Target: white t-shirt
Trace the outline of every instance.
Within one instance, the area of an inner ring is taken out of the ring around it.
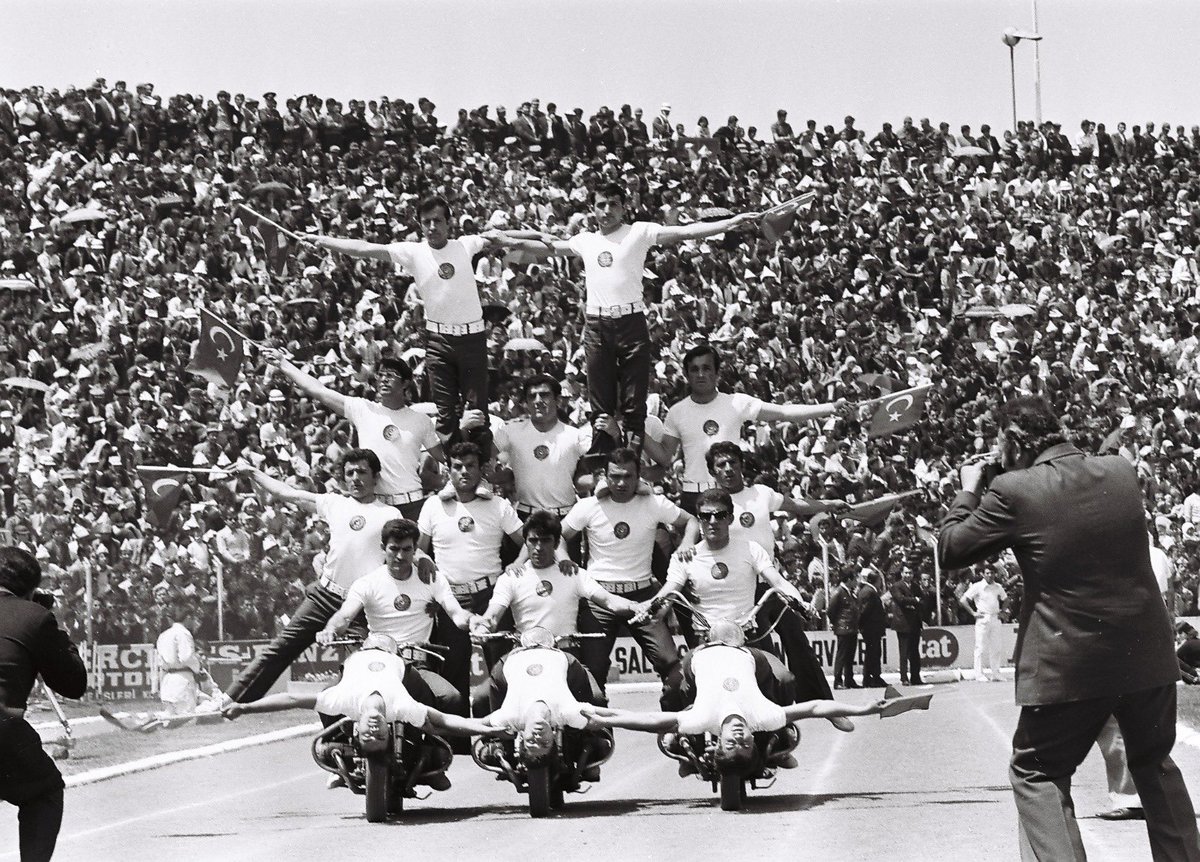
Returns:
[[[354,425],[358,438],[358,446],[372,450],[380,458],[381,470],[375,490],[381,495],[393,495],[422,490],[420,473],[422,449],[432,449],[440,442],[430,418],[408,407],[395,410],[362,398],[346,397],[345,402],[345,416]]]
[[[387,522],[398,518],[398,511],[393,507],[375,500],[366,505],[348,497],[336,494],[318,494],[316,513],[325,520],[330,530],[329,548],[323,564],[323,574],[333,580],[342,588],[347,590],[359,578],[385,564],[381,542],[382,528]]]
[[[651,573],[651,560],[658,524],[674,524],[684,513],[677,505],[661,495],[639,495],[624,503],[618,503],[609,498],[588,497],[578,501],[562,521],[564,528],[587,533],[590,556],[588,571],[597,581],[628,582],[640,580]]]
[[[516,478],[516,497],[519,502],[535,508],[561,508],[573,505],[577,498],[574,481],[575,467],[591,446],[591,427],[579,428],[558,421],[548,432],[539,431],[527,417],[508,421],[493,437],[497,450],[505,454]]]
[[[720,620],[740,620],[754,608],[757,579],[769,572],[776,571],[769,555],[756,543],[732,537],[726,546],[718,550],[712,550],[705,541],[697,543],[693,559],[686,563],[673,557],[669,566],[665,586],[680,589],[690,582],[697,600],[696,607],[711,623]]]
[[[392,262],[414,278],[416,289],[423,302],[427,320],[445,324],[465,324],[482,320],[482,308],[472,266],[472,258],[484,249],[488,242],[481,237],[472,235],[449,240],[441,249],[433,249],[425,242],[403,242],[390,244],[387,248]]]
[[[510,608],[513,614],[516,632],[522,633],[534,627],[542,627],[557,636],[578,632],[579,603],[581,599],[593,600],[604,591],[585,570],[581,569],[573,576],[563,575],[556,565],[543,569],[535,569],[530,561],[521,567],[518,574],[504,572],[497,582],[490,604],[502,608]]]
[[[713,487],[715,483],[707,468],[706,455],[712,444],[721,441],[740,443],[743,423],[757,419],[764,404],[762,400],[743,393],[731,394],[719,392],[713,400],[705,404],[698,404],[690,396],[678,402],[669,409],[664,423],[665,433],[681,441],[684,464],[683,481],[698,484],[703,489]]]
[[[695,679],[696,697],[692,707],[679,713],[678,726],[680,734],[718,733],[725,718],[735,714],[744,717],[751,732],[779,730],[787,723],[784,708],[768,699],[759,688],[754,657],[747,649],[718,645],[709,645],[696,650],[691,656],[691,669]]]
[[[1149,547],[1151,566],[1158,584],[1160,593],[1168,592],[1170,580],[1173,574],[1173,564],[1167,554],[1162,549],[1151,543]]]
[[[1007,597],[1006,591],[997,583],[988,584],[984,579],[971,584],[965,592],[964,597],[973,603],[978,612],[991,616],[999,616],[1001,604]]]
[[[500,548],[504,536],[521,530],[522,524],[512,506],[502,497],[478,498],[464,504],[456,498],[446,502],[434,495],[425,501],[417,521],[421,533],[430,536],[439,570],[451,585],[467,584],[484,577],[493,578],[501,572]]]
[[[554,723],[581,729],[586,728],[587,722],[580,710],[581,705],[571,693],[567,681],[568,656],[565,652],[541,648],[515,650],[505,658],[504,675],[507,688],[502,705],[488,717],[488,722],[494,726],[505,725],[522,728],[530,706],[542,700],[549,706]]]
[[[407,691],[403,684],[405,665],[401,658],[381,650],[371,649],[357,652],[349,656],[344,663],[342,677],[338,683],[318,694],[315,708],[320,713],[333,716],[341,715],[356,719],[362,715],[368,698],[374,693],[382,694],[386,707],[386,716],[389,721],[399,721],[419,727],[424,725],[428,716],[428,708],[415,700]]]
[[[585,268],[586,306],[590,308],[629,304],[643,301],[642,277],[649,249],[658,243],[660,229],[658,225],[646,222],[636,222],[631,225],[624,225],[607,236],[597,232],[581,232],[569,240],[570,249],[582,259]]]
[[[731,496],[734,506],[734,521],[730,528],[731,538],[742,538],[757,544],[770,556],[774,556],[774,533],[771,514],[780,509],[785,499],[782,494],[764,485],[752,485]]]
[[[415,565],[410,575],[401,581],[393,577],[386,564],[362,577],[349,589],[348,597],[359,599],[363,605],[370,633],[388,634],[399,643],[421,643],[431,641],[435,611],[430,603],[441,604],[449,613],[460,609],[444,578],[437,573],[428,584],[420,576]]]

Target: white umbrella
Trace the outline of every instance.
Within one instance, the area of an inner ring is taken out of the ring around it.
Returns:
[[[109,214],[101,210],[92,208],[84,208],[68,212],[60,218],[61,223],[70,224],[92,221],[105,221],[109,219]]]

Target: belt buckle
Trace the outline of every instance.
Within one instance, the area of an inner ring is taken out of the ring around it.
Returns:
[[[619,317],[622,306],[618,305],[612,305],[608,307],[608,315],[611,317]]]

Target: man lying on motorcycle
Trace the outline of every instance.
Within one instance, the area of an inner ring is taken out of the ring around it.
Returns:
[[[346,658],[340,680],[334,685],[316,694],[274,694],[250,703],[231,703],[221,713],[230,720],[244,714],[271,712],[296,708],[315,709],[326,727],[343,717],[353,718],[360,749],[365,753],[379,751],[387,744],[389,723],[399,721],[427,732],[467,735],[500,735],[505,730],[478,720],[465,718],[425,705],[420,699],[432,700],[432,696],[421,677],[397,655],[397,643],[391,636],[372,633],[365,639],[360,650]],[[442,771],[425,782],[434,789],[445,790],[451,785]]]
[[[555,637],[577,633],[580,600],[589,600],[614,613],[633,616],[639,605],[607,592],[582,568],[572,575],[563,574],[555,557],[561,538],[561,524],[557,516],[544,510],[533,513],[524,524],[523,534],[528,555],[527,563],[503,573],[497,583],[486,613],[472,621],[472,631],[479,634],[490,633],[506,610],[511,610],[517,635],[539,627]],[[525,723],[522,733],[527,753],[536,758],[538,752],[547,753],[553,741],[552,727],[556,724],[582,729],[588,724],[578,709],[582,703],[605,704],[600,688],[575,655],[561,651],[554,660],[541,655],[536,662],[561,661],[561,668],[531,667],[529,657],[519,649],[499,660],[493,670],[487,695],[491,711],[486,720],[493,725]],[[495,748],[487,753],[488,758],[500,756]],[[510,692],[509,681],[518,681]],[[585,780],[596,780],[585,774]]]

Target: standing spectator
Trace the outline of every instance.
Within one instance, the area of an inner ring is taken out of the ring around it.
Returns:
[[[975,681],[1003,681],[1000,668],[1003,663],[1000,613],[1003,602],[1007,600],[1007,593],[1001,585],[996,582],[994,573],[990,566],[983,566],[981,579],[972,583],[965,591],[959,601],[962,608],[975,619],[975,638],[974,665]],[[984,660],[989,668],[986,675],[983,668]]]
[[[892,602],[889,610],[892,628],[897,632],[900,676],[902,684],[922,685],[921,671],[920,634],[923,624],[922,602],[923,594],[912,565],[904,561],[899,572],[894,578],[890,588]]]
[[[858,628],[859,612],[856,589],[858,574],[851,566],[840,570],[840,584],[831,591],[828,607],[828,614],[836,639],[836,648],[834,670],[834,689],[854,689],[862,687],[854,680],[853,671],[858,641]]]
[[[887,686],[881,675],[882,646],[887,627],[887,617],[879,591],[874,582],[876,576],[870,568],[864,568],[860,571],[858,592],[856,596],[859,608],[859,630],[864,644],[862,688],[879,688]]]

